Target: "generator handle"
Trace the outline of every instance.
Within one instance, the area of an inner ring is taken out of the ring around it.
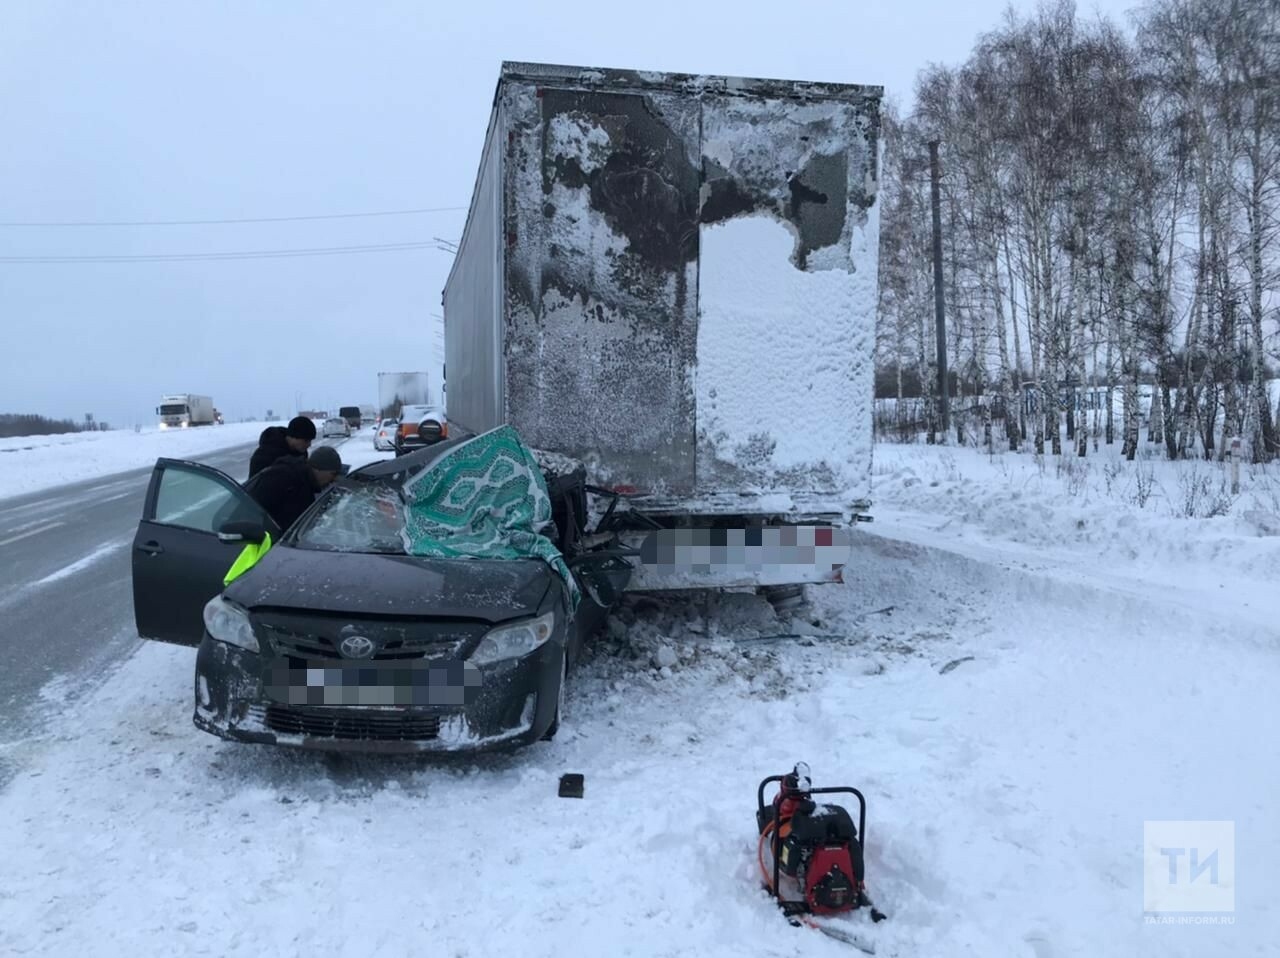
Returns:
[[[778,783],[780,790],[787,775],[775,775],[765,778],[760,784],[758,790],[758,816],[766,807],[764,796],[766,786],[772,783]],[[772,894],[781,904],[780,873],[780,855],[775,847],[772,854],[773,862],[773,871]],[[778,841],[780,825],[779,808],[775,806],[770,809],[772,821],[769,826],[772,832],[770,840],[771,844]]]
[[[787,776],[785,775],[777,775],[768,777],[761,782],[758,789],[758,811],[763,811],[766,806],[764,798],[764,794],[766,786],[771,783],[777,783],[781,784]]]
[[[865,852],[865,836],[866,804],[864,796],[856,788],[844,786],[836,786],[838,787],[810,788],[809,795],[822,794],[842,793],[855,795],[859,803],[859,817],[858,838],[859,844]]]

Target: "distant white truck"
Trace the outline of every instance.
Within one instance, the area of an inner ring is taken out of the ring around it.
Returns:
[[[160,429],[184,428],[215,424],[217,416],[211,397],[192,394],[171,394],[161,396],[161,403],[157,410]]]

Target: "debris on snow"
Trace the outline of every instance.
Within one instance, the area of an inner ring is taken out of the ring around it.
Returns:
[[[668,645],[661,645],[655,652],[653,656],[653,660],[655,667],[661,670],[668,670],[679,662],[679,657],[673,648]]]
[[[974,661],[974,656],[970,655],[954,659],[945,664],[939,671],[940,674],[946,674],[952,671],[962,664],[966,662]]]

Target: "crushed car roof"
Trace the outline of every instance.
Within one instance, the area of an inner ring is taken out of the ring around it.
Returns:
[[[438,458],[465,442],[472,437],[459,437],[439,442],[398,458],[378,461],[352,471],[351,475],[363,478],[392,478],[403,473],[405,477],[429,465]]]

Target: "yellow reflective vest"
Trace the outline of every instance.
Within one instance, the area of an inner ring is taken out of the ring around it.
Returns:
[[[245,546],[233,564],[224,578],[224,586],[228,585],[253,567],[272,546],[272,540],[270,534],[266,533],[262,543],[250,543]]]

